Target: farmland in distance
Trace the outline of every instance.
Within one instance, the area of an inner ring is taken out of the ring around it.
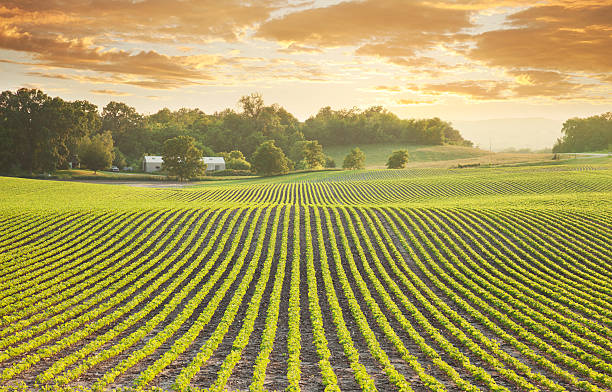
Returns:
[[[206,183],[176,190],[5,178],[0,179],[0,386],[5,389],[109,390],[120,388],[177,390],[406,391],[610,391],[612,383],[612,164],[603,160],[582,164],[537,165],[499,168],[382,170],[315,172],[261,179]]]

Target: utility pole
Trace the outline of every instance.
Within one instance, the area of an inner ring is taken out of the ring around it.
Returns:
[[[489,166],[492,166],[492,149],[491,134],[491,130],[489,129],[489,162]]]

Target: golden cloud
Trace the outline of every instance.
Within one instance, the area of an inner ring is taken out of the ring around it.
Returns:
[[[272,1],[263,0],[252,4],[245,4],[239,0],[218,1],[210,0],[149,0],[137,1],[125,0],[86,2],[75,0],[48,0],[44,2],[33,0],[6,0],[0,8],[0,49],[17,51],[30,54],[34,60],[33,65],[56,68],[84,70],[111,76],[118,83],[125,83],[150,88],[165,89],[197,84],[212,80],[211,70],[219,60],[216,56],[182,56],[168,55],[152,50],[133,51],[114,49],[114,43],[137,42],[159,42],[170,41],[174,44],[182,40],[190,42],[203,42],[215,39],[234,41],[250,26],[266,19],[275,8]]]
[[[344,2],[326,7],[309,9],[288,14],[278,19],[271,20],[261,25],[257,32],[257,36],[278,41],[325,46],[336,46],[355,45],[383,38],[395,38],[402,37],[409,42],[414,39],[413,34],[442,33],[450,33],[471,26],[468,13],[464,11],[441,8],[417,2],[408,2],[401,0],[367,0]]]
[[[396,101],[397,104],[403,106],[415,105],[424,104],[431,104],[435,102],[431,100],[428,101],[422,100],[404,99],[400,99]]]
[[[43,65],[47,67],[66,68],[94,71],[103,73],[143,78],[152,85],[158,83],[158,88],[169,88],[182,85],[196,84],[213,78],[201,70],[201,63],[187,56],[168,56],[152,51],[144,51],[133,53],[122,50],[109,50],[99,47],[90,46],[86,40],[75,39],[69,40],[59,37],[50,37],[36,36],[26,32],[20,32],[13,28],[0,27],[0,48],[30,53],[39,65]]]
[[[117,90],[103,89],[95,89],[89,91],[93,93],[101,95],[120,96],[128,96],[132,95],[131,93],[116,91]]]
[[[379,85],[381,86],[376,86],[374,89],[378,91],[382,91],[393,92],[393,93],[402,91],[400,90],[402,89],[398,86],[389,86]]]
[[[7,57],[0,61],[29,67],[25,74],[31,76],[76,80],[85,83],[130,85],[150,89],[170,89],[211,83],[224,84],[277,80],[322,81],[368,75],[368,66],[376,67],[377,76],[389,70],[388,63],[404,67],[413,81],[420,74],[436,80],[415,89],[431,94],[456,94],[482,100],[523,97],[588,97],[593,85],[608,86],[612,83],[612,3],[608,0],[544,0],[536,3],[525,0],[350,0],[326,6],[304,1],[296,8],[284,0],[245,1],[241,0],[122,0],[85,2],[77,0],[4,0],[0,6],[0,49],[21,52],[30,56],[31,61]],[[241,57],[227,50],[220,55],[198,53],[198,47],[211,41],[248,42],[255,37],[280,43],[280,49],[264,49],[251,57]],[[474,34],[472,28],[487,29],[486,25],[474,25],[487,13],[506,13],[507,26],[490,26],[490,31]],[[333,76],[329,70],[338,52],[325,49],[343,46],[353,57]],[[309,61],[294,61],[291,56],[305,54]],[[521,6],[521,11],[508,14],[508,6]],[[155,50],[136,50],[131,48],[155,45]],[[469,74],[468,80],[461,80],[462,74]],[[281,52],[289,58],[276,58]],[[503,75],[497,80],[489,75]]]
[[[475,100],[493,100],[513,98],[550,97],[558,99],[576,99],[593,98],[592,93],[596,91],[597,85],[581,83],[572,80],[572,76],[552,71],[528,70],[517,70],[506,73],[514,79],[510,81],[502,80],[477,80],[459,81],[444,83],[428,84],[421,86],[407,86],[412,90],[427,94],[439,95],[444,94],[449,94],[465,96]]]
[[[511,68],[531,68],[547,70],[568,71],[592,73],[612,71],[612,4],[608,3],[584,4],[578,3],[536,6],[511,15],[509,20],[513,28],[486,32],[475,37],[476,47],[468,53],[470,57],[490,65]]]
[[[518,70],[516,71],[510,71],[509,74],[515,77],[516,83],[512,89],[515,96],[520,97],[542,96],[559,97],[569,96],[574,97],[583,96],[587,86],[580,83],[572,82],[570,77],[559,72],[549,71],[528,70],[526,71]]]
[[[287,14],[280,18],[267,21],[260,26],[256,33],[257,37],[298,46],[321,47],[358,46],[355,54],[382,57],[398,64],[411,66],[432,65],[432,59],[428,57],[421,60],[415,58],[416,51],[433,46],[440,42],[448,42],[454,34],[465,28],[472,27],[468,11],[440,7],[416,1],[407,2],[402,0],[366,0],[364,1],[348,1],[326,7],[308,9]]]
[[[322,53],[321,49],[316,47],[312,47],[301,45],[294,43],[293,43],[288,46],[284,48],[278,50],[279,52],[284,53],[292,54],[301,53]]]
[[[124,0],[102,1],[58,0],[4,0],[4,7],[0,11],[0,18],[11,21],[32,32],[41,33],[51,31],[71,36],[97,36],[104,32],[112,34],[122,34],[124,39],[134,35],[155,42],[165,37],[177,41],[202,41],[214,39],[235,40],[243,33],[245,29],[267,19],[272,11],[278,8],[277,1],[267,0],[246,3],[240,0],[144,0],[140,1]]]
[[[419,91],[431,94],[447,94],[447,93],[466,96],[476,99],[482,100],[501,99],[508,96],[510,85],[506,82],[494,80],[481,80],[479,81],[463,81],[434,84],[428,84],[417,88]]]

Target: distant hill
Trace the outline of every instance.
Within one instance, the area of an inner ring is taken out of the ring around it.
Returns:
[[[471,121],[454,121],[453,126],[460,131],[461,135],[466,139],[472,141],[475,145],[485,150],[489,150],[489,141],[490,139],[493,151],[499,151],[510,148],[529,148],[535,150],[546,148],[551,148],[555,142],[561,135],[562,121],[543,118],[501,118],[499,119],[494,119]]]
[[[357,144],[356,146],[366,153],[366,167],[371,168],[380,168],[385,167],[389,156],[393,151],[404,149],[408,150],[410,154],[410,162],[421,162],[448,161],[460,159],[473,158],[485,155],[489,152],[474,148],[450,145],[440,146],[424,146],[389,143],[380,143],[378,144]],[[343,146],[334,146],[324,147],[325,154],[329,155],[335,160],[337,167],[341,167],[345,157],[355,145],[345,145]]]

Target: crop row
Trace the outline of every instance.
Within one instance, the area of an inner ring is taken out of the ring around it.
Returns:
[[[485,210],[343,206],[285,205],[278,199],[279,205],[246,208],[172,209],[123,212],[5,215],[0,218],[0,254],[3,271],[0,275],[0,384],[8,386],[21,381],[30,387],[86,385],[97,390],[118,387],[225,390],[235,388],[238,369],[253,391],[265,388],[298,391],[306,385],[334,392],[349,382],[338,375],[349,372],[355,385],[364,390],[496,390],[606,391],[612,388],[612,268],[609,264],[612,235],[607,215],[529,210]],[[293,184],[309,198],[320,199],[324,186]],[[270,369],[271,360],[282,358],[283,382]],[[19,248],[10,246],[11,235],[21,244]],[[332,344],[343,352],[331,353]]]

